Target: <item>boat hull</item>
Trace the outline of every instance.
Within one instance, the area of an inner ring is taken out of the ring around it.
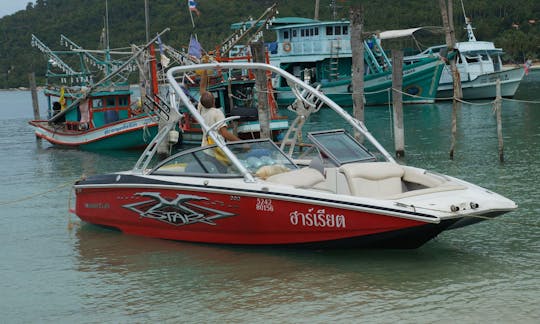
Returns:
[[[497,94],[496,89],[497,78],[501,80],[501,96],[510,98],[514,96],[525,73],[523,68],[515,68],[512,69],[481,75],[473,80],[462,80],[461,84],[463,95],[463,99],[467,100],[474,99],[488,99],[495,98]],[[453,86],[451,82],[444,83],[440,82],[437,94],[437,100],[452,99],[453,95]]]
[[[260,129],[260,125],[258,121],[242,121],[238,126],[236,130],[230,129],[237,133],[239,137],[244,138],[259,138]],[[186,144],[190,144],[194,145],[202,143],[202,131],[200,128],[190,127],[192,128],[183,130],[182,137],[182,142]],[[272,133],[273,138],[279,141],[281,138],[282,134],[286,132],[289,126],[289,123],[287,119],[274,119],[270,121],[270,129]]]
[[[153,138],[157,134],[158,124],[149,116],[145,116],[123,120],[118,122],[101,127],[82,131],[76,130],[67,130],[62,126],[51,124],[47,121],[30,121],[29,124],[34,128],[36,137],[46,140],[54,145],[65,147],[77,148],[85,150],[103,150],[126,149],[133,149],[145,147]]]
[[[443,62],[437,59],[432,59],[417,65],[404,66],[403,77],[403,103],[410,104],[414,104],[431,103],[435,102],[440,77],[444,66]],[[392,93],[389,92],[392,88],[392,74],[388,72],[372,76],[366,76],[364,82],[364,94],[367,105],[385,105],[392,102]],[[325,82],[321,84],[321,91],[339,105],[346,106],[352,106],[352,92],[351,79],[330,82]],[[276,89],[278,94],[277,101],[279,105],[290,105],[295,99],[294,95],[290,92],[290,88],[286,87],[281,87]]]
[[[76,183],[76,215],[82,220],[92,224],[114,228],[128,234],[182,241],[221,244],[246,245],[269,245],[310,247],[319,248],[324,247],[417,248],[433,238],[459,219],[451,219],[440,222],[434,217],[430,222],[404,217],[391,216],[392,211],[370,207],[335,202],[323,202],[319,199],[235,189],[209,188],[205,186],[170,184],[141,177],[124,175],[105,175]]]

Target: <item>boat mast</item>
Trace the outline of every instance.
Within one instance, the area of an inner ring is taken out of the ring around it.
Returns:
[[[469,19],[466,15],[464,7],[463,0],[461,0],[461,5],[465,21],[466,25],[467,35],[468,41],[476,41],[475,35],[474,35],[470,20]]]
[[[109,33],[109,23],[108,6],[108,2],[107,0],[105,1],[106,6],[105,19],[105,31],[104,35],[105,39],[104,42],[105,62],[111,62],[110,50]],[[106,64],[107,69],[106,74],[109,75],[112,73],[112,69],[110,64]]]

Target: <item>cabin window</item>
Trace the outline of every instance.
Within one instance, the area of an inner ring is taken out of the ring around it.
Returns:
[[[123,97],[119,97],[119,106],[123,106],[124,107],[129,105],[128,100],[128,96],[121,96]]]
[[[326,26],[326,35],[330,36],[333,35],[333,28],[332,26],[328,26],[327,28]]]
[[[319,35],[319,29],[317,26],[314,30],[314,34],[317,35]]]
[[[284,31],[283,34],[283,38],[285,39],[289,39],[289,31]]]
[[[486,54],[482,54],[481,56],[481,60],[484,61],[489,61],[489,56]]]
[[[116,105],[115,97],[108,97],[110,98],[106,98],[106,107],[115,107]]]
[[[335,29],[335,35],[341,35],[341,26],[336,26]]]
[[[303,29],[301,29],[301,37],[305,37],[305,30]]]
[[[314,34],[314,29],[312,28],[309,30],[310,34],[309,36],[313,36]]]
[[[95,109],[99,109],[103,107],[103,101],[100,97],[99,99],[93,99],[92,102],[92,107]]]
[[[479,61],[479,56],[465,56],[467,63],[478,63]]]
[[[348,26],[342,26],[342,34],[344,35],[348,35]]]
[[[297,37],[297,30],[296,29],[292,31],[292,35],[293,37]]]

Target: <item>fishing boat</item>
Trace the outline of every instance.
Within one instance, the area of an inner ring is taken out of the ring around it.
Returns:
[[[467,41],[463,42],[457,42],[454,48],[458,51],[456,65],[459,72],[462,91],[463,95],[463,99],[488,99],[497,97],[496,86],[497,80],[500,80],[501,90],[501,96],[510,98],[514,96],[525,73],[524,68],[519,66],[513,67],[504,67],[501,58],[504,52],[501,48],[496,48],[493,42],[485,41],[478,41],[475,37],[471,21],[465,16],[467,35]],[[452,71],[448,63],[443,70],[441,75],[437,92],[437,99],[441,100],[445,99],[448,100],[453,98],[453,82]],[[418,59],[435,54],[439,54],[444,57],[447,46],[443,45],[430,47],[418,55],[404,59],[409,62],[414,62]]]
[[[199,70],[183,75],[181,85],[187,95],[194,104],[198,102],[201,90],[201,83],[205,77],[204,91],[212,93],[215,99],[215,107],[221,109],[225,116],[239,116],[230,125],[230,131],[243,139],[256,138],[260,137],[261,127],[259,120],[259,105],[268,111],[268,125],[269,131],[274,139],[279,140],[287,130],[289,125],[288,117],[279,114],[277,103],[275,99],[270,75],[261,74],[257,77],[254,72],[247,69],[234,71],[222,70],[211,71],[203,76],[203,71]],[[248,54],[229,58],[221,56],[222,50],[221,46],[210,54],[203,55],[199,53],[194,56],[176,49],[163,43],[161,56],[168,55],[179,65],[199,64],[201,62],[226,62],[253,61],[252,55]],[[182,118],[180,122],[181,142],[187,144],[200,144],[202,139],[202,128],[188,110],[181,108]],[[161,89],[163,94],[167,93],[167,89]],[[265,102],[262,106],[258,102]],[[201,45],[197,43],[196,48]],[[166,85],[167,81],[161,83]]]
[[[120,53],[111,51],[106,46],[105,50],[93,51],[86,50],[61,34],[61,44],[67,46],[69,50],[53,51],[34,35],[32,35],[32,45],[42,51],[49,61],[46,74],[47,82],[44,93],[47,98],[47,118],[42,120],[33,120],[29,122],[38,138],[44,139],[56,146],[93,150],[133,149],[145,147],[157,133],[158,125],[158,117],[153,107],[146,109],[147,105],[141,100],[132,98],[133,93],[127,81],[129,73],[137,70],[135,60],[154,45],[155,39],[133,53],[129,52]],[[124,56],[130,55],[128,59],[113,58],[112,53]],[[78,64],[78,69],[73,67],[72,64]],[[94,72],[89,68],[94,66]]]
[[[181,116],[176,106],[168,127],[162,128],[131,170],[87,177],[77,181],[73,187],[76,197],[73,213],[85,222],[119,230],[125,233],[172,240],[217,244],[291,246],[319,248],[347,247],[418,248],[445,230],[458,228],[501,215],[518,208],[514,202],[491,191],[453,177],[397,163],[360,121],[353,118],[345,110],[319,91],[282,69],[264,63],[209,63],[196,66],[181,66],[172,68],[166,73],[170,84],[182,106],[189,110],[216,144],[183,150],[159,162],[154,156],[159,142],[168,138],[168,133]],[[176,79],[193,69],[242,69],[263,70],[278,74],[289,82],[298,99],[289,109],[297,115],[280,145],[270,139],[257,139],[226,143],[219,137],[216,128],[237,117],[230,117],[213,125],[207,125]],[[348,129],[326,129],[300,134],[307,119],[323,107],[329,108],[341,118]],[[361,145],[349,131],[361,133],[366,141]]]
[[[270,63],[287,71],[313,85],[320,85],[320,90],[338,104],[348,106],[352,106],[352,52],[350,40],[350,22],[345,20],[333,21],[322,21],[297,17],[273,18],[271,29],[275,31],[276,42],[268,43]],[[392,63],[381,44],[380,39],[373,35],[364,41],[364,60],[365,64],[364,87],[365,100],[367,105],[379,105],[392,103]],[[437,89],[444,63],[438,56],[425,56],[413,63],[403,66],[403,83],[402,90],[404,103],[434,103]],[[274,78],[274,88],[277,94],[278,105],[289,105],[295,100],[284,78]],[[245,23],[232,24],[233,29],[242,28]]]

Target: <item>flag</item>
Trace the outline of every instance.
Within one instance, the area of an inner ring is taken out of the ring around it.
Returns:
[[[159,48],[160,54],[163,55],[163,44],[159,35],[157,37],[157,41]]]
[[[200,11],[197,8],[197,2],[193,0],[188,0],[189,11],[194,12],[197,14],[198,17],[200,15]]]
[[[188,49],[188,54],[197,58],[198,59],[200,59],[202,55],[202,48],[200,44],[194,36],[192,35],[190,39],[190,41]]]

